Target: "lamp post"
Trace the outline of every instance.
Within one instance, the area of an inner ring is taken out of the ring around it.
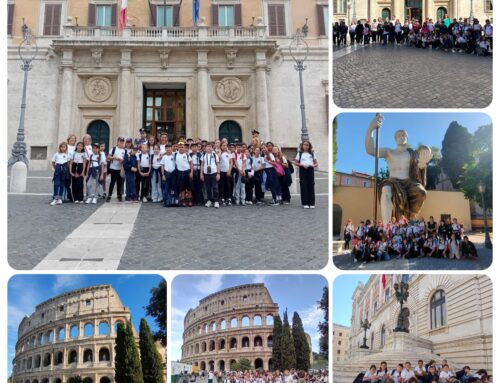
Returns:
[[[481,181],[478,186],[479,193],[481,194],[482,207],[483,213],[484,226],[485,236],[485,242],[484,244],[486,249],[492,249],[492,243],[490,238],[488,222],[487,216],[484,196],[485,190],[485,186],[483,182]]]
[[[352,17],[353,21],[357,21],[356,18],[356,0],[353,0],[353,4]]]
[[[309,52],[309,46],[305,40],[301,27],[296,32],[289,46],[289,52],[295,63],[295,70],[299,71],[300,93],[300,104],[302,124],[301,129],[301,138],[302,142],[309,140],[309,136],[306,124],[305,103],[304,99],[303,82],[303,77],[302,73],[306,68],[305,63],[307,59]]]
[[[8,167],[11,167],[10,192],[26,192],[27,170],[28,162],[26,145],[25,141],[25,130],[24,125],[26,105],[26,98],[28,74],[32,67],[32,62],[36,57],[38,49],[36,44],[36,40],[28,26],[23,22],[22,30],[23,40],[18,47],[18,54],[21,61],[21,68],[24,72],[24,77],[19,125],[16,139],[11,152],[11,156],[8,161]]]
[[[364,321],[362,319],[361,324],[361,328],[364,329],[364,333],[363,344],[359,347],[362,349],[369,349],[369,348],[366,342],[367,342],[367,330],[370,329],[371,325],[368,321],[368,320],[366,317]]]
[[[469,24],[471,24],[472,25],[474,17],[473,8],[473,0],[470,0],[470,15]]]
[[[403,306],[404,302],[408,299],[409,294],[408,290],[410,285],[406,282],[402,281],[394,284],[395,293],[397,301],[400,303],[400,311],[398,319],[398,323],[397,327],[392,332],[404,332],[409,333],[409,329],[405,328],[404,321],[403,310]]]

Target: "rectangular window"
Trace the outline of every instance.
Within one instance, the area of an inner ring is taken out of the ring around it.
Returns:
[[[342,332],[339,332],[339,336],[341,337],[342,336]]]
[[[338,344],[339,345],[341,345],[341,341],[339,339]]]
[[[47,146],[31,146],[30,155],[30,159],[33,160],[47,160]]]
[[[363,186],[364,188],[368,188],[369,186],[369,182],[367,181],[363,181]]]
[[[327,6],[322,6],[323,14],[324,25],[327,26],[329,26],[329,7]],[[327,30],[328,32],[328,27]]]
[[[485,11],[488,12],[492,12],[493,10],[493,0],[485,0]]]
[[[345,185],[351,185],[352,183],[351,179],[348,177],[345,179]]]
[[[112,22],[112,16],[111,18],[112,10],[112,6],[110,5],[99,5],[97,6],[96,7],[96,26],[103,27],[111,27],[112,25],[111,20]]]
[[[342,350],[337,350],[337,354],[340,355],[341,351]]]
[[[8,15],[7,26],[7,33],[8,35],[12,35],[13,22],[14,10],[14,5],[16,4],[8,4],[7,17]]]
[[[285,8],[284,4],[268,4],[268,16],[269,36],[286,36]]]
[[[92,303],[90,299],[87,299],[85,303],[87,307],[88,306],[91,306]]]
[[[219,26],[226,27],[234,26],[235,24],[234,11],[234,6],[230,5],[220,5],[218,8],[218,18]]]
[[[346,5],[346,0],[339,0],[338,5],[338,13],[343,14],[345,13]]]
[[[55,36],[60,35],[61,18],[61,14],[62,4],[45,4],[44,26],[43,33],[44,36]]]
[[[157,6],[157,25],[155,26],[162,27],[171,27],[174,25],[173,8],[172,6]]]

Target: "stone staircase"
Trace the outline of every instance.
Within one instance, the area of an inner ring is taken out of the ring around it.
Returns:
[[[445,356],[432,353],[432,342],[404,333],[392,333],[388,338],[386,344],[382,350],[360,350],[356,357],[344,362],[333,362],[333,378],[332,383],[352,383],[359,373],[367,371],[372,364],[379,366],[382,361],[386,361],[389,369],[395,369],[399,363],[411,362],[412,366],[416,366],[419,359],[423,360],[424,364],[432,360],[436,360],[439,364],[443,358],[446,358],[451,368],[456,371],[464,367],[455,363]]]

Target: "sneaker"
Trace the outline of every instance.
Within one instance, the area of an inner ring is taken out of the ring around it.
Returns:
[[[92,199],[93,198],[88,197],[90,198],[86,198],[88,199],[84,202],[87,204],[91,203]]]
[[[253,202],[252,201],[248,201],[248,205],[253,205]]]
[[[310,209],[315,209],[315,207],[316,206],[312,205],[311,204]]]
[[[111,201],[111,197],[109,196],[107,197],[106,198],[106,202],[110,202]]]
[[[92,204],[96,204],[97,202],[97,198],[93,198],[92,200]]]
[[[308,209],[311,207],[308,205],[304,205],[303,207],[304,209]]]
[[[228,206],[232,206],[231,200],[228,200],[226,205]]]
[[[144,203],[148,202],[148,201],[146,197],[143,197],[142,202]]]
[[[215,208],[219,208],[219,202],[215,202],[214,206]]]
[[[207,207],[211,207],[212,206],[212,202],[210,201],[206,201],[208,202],[204,205]]]
[[[285,206],[286,205],[290,205],[290,202],[288,201],[284,201]]]
[[[74,203],[77,204],[80,202],[76,200],[75,199]]]
[[[63,203],[62,199],[58,199],[57,202],[58,205],[64,204]]]
[[[279,206],[279,204],[280,206],[279,201],[275,201],[269,204],[272,206]]]
[[[122,202],[122,196],[118,196],[117,199],[119,202]]]
[[[53,199],[50,204],[52,206],[56,205],[58,201],[59,200]]]

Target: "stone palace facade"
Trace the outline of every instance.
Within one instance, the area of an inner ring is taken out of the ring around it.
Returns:
[[[304,78],[307,125],[322,171],[328,168],[328,46],[328,0],[211,0],[201,2],[200,19],[195,28],[192,19],[192,2],[176,0],[156,0],[130,1],[127,26],[121,31],[116,25],[121,3],[116,0],[40,0],[32,1],[8,0],[8,149],[12,148],[18,127],[23,79],[18,50],[21,41],[23,20],[37,38],[38,52],[29,75],[25,126],[30,170],[49,170],[49,159],[59,144],[73,132],[80,139],[86,133],[91,134],[94,142],[104,143],[111,148],[118,136],[137,137],[140,127],[155,135],[166,132],[172,140],[181,136],[211,140],[225,136],[234,141],[250,142],[252,129],[258,129],[262,140],[271,140],[290,155],[295,153],[300,140],[301,128],[299,77],[292,54],[300,52],[288,49],[298,28],[307,32],[305,39],[309,47]]]
[[[446,13],[452,18],[469,18],[471,15],[482,23],[487,19],[493,19],[493,0],[387,0],[333,0],[333,15],[334,21],[343,20],[364,20],[368,19],[372,20],[381,17],[383,20],[394,17],[402,22],[407,18],[415,18],[424,19],[428,17],[434,20],[442,19]]]
[[[114,383],[114,350],[117,324],[130,322],[130,311],[122,303],[116,292],[111,285],[97,285],[72,291],[59,295],[37,305],[35,312],[23,319],[20,324],[13,363],[12,383],[65,383],[70,377],[77,376],[84,378],[91,378],[93,383]]]

